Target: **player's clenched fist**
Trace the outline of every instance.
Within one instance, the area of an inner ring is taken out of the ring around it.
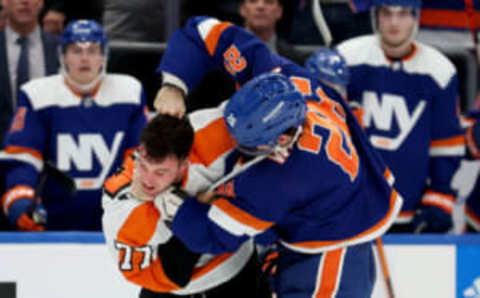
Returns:
[[[170,85],[163,85],[158,92],[156,97],[154,101],[154,106],[157,112],[163,114],[168,114],[180,118],[185,115],[186,109],[184,95],[183,91],[180,89]]]

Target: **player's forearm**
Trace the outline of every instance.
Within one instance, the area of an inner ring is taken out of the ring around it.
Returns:
[[[222,229],[209,219],[207,215],[210,205],[200,203],[193,199],[189,199],[181,206],[174,219],[172,227],[173,233],[191,250],[200,253],[206,253],[217,254],[236,251],[240,245],[248,239],[247,235],[238,237]]]

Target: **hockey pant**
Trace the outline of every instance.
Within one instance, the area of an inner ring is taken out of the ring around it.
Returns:
[[[375,268],[375,261],[371,242],[361,244],[334,250],[319,254],[304,254],[293,251],[282,246],[279,249],[278,261],[276,274],[274,276],[274,288],[277,298],[366,298],[371,296],[376,277]]]

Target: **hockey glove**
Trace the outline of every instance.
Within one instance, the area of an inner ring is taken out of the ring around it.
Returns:
[[[44,207],[39,203],[36,208],[32,214],[30,209],[32,204],[32,199],[25,198],[15,201],[10,207],[7,216],[11,224],[19,230],[28,231],[42,231],[45,229],[44,226],[46,219],[46,211]]]
[[[155,197],[154,202],[155,205],[161,214],[161,219],[167,222],[172,222],[173,218],[175,215],[178,209],[183,203],[185,198],[186,198],[186,194],[182,191],[174,188],[175,187],[171,187],[160,194]]]
[[[417,212],[413,220],[412,225],[414,233],[445,233],[451,228],[453,224],[451,215],[442,209],[438,207],[432,206],[422,206]]]

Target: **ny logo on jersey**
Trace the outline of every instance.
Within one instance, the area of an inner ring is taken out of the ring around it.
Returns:
[[[78,143],[71,134],[58,134],[57,139],[58,168],[64,171],[69,171],[73,168],[79,171],[89,172],[94,169],[94,156],[99,163],[102,169],[98,177],[79,177],[75,178],[76,185],[78,189],[96,189],[101,187],[113,164],[117,155],[124,136],[124,132],[116,132],[111,148],[108,146],[103,136],[95,133],[81,134],[78,137]]]
[[[371,91],[364,91],[362,98],[362,104],[364,111],[363,120],[365,127],[369,127],[373,125],[376,129],[388,132],[392,130],[392,125],[395,118],[398,126],[399,132],[396,136],[389,137],[378,135],[370,135],[370,141],[374,146],[381,149],[394,151],[398,149],[416,124],[426,107],[426,100],[419,101],[412,114],[410,114],[404,97],[388,93],[382,94],[381,99],[378,98],[376,93]]]

